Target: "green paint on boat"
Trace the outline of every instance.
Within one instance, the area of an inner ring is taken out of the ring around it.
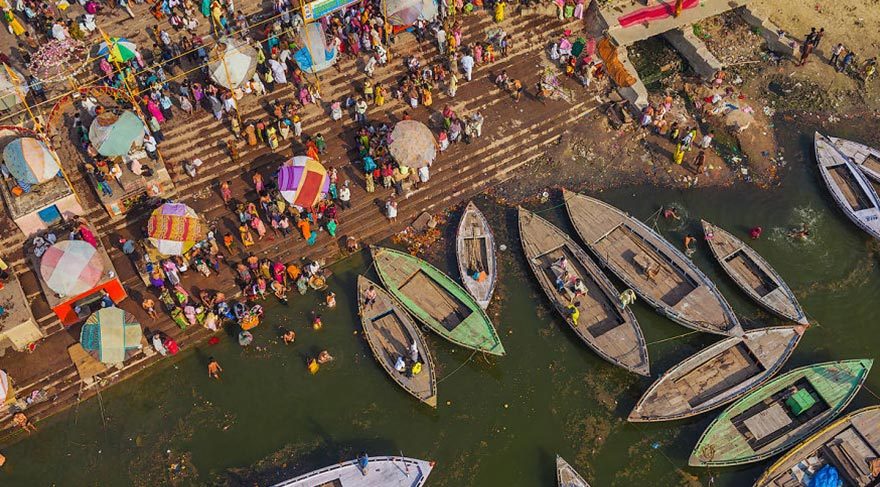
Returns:
[[[860,359],[816,364],[795,369],[776,378],[730,406],[713,421],[699,439],[689,459],[689,464],[693,466],[731,466],[756,462],[778,454],[790,448],[831,421],[849,404],[864,382],[874,360]]]
[[[436,333],[454,344],[500,356],[506,354],[501,341],[490,319],[469,293],[448,276],[427,262],[409,254],[395,250],[381,247],[371,247],[371,252],[377,272],[383,284],[390,293],[395,296],[412,315]]]

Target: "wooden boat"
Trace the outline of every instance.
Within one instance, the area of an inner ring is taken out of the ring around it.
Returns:
[[[834,200],[852,222],[873,237],[880,239],[880,198],[868,180],[856,166],[845,157],[821,134],[816,132],[814,136],[815,151],[820,173],[827,186]]]
[[[590,487],[590,486],[577,471],[560,456],[557,455],[556,460],[557,482],[557,487]]]
[[[874,148],[866,145],[845,139],[835,137],[827,136],[827,138],[838,151],[858,167],[864,175],[876,182],[880,183],[880,150]]]
[[[878,485],[880,466],[880,406],[872,406],[852,413],[836,421],[804,441],[773,464],[755,483],[755,487],[785,487],[808,486],[807,478],[827,466],[834,467],[847,486],[864,487],[871,485]]]
[[[410,394],[431,407],[437,407],[437,394],[433,360],[424,338],[411,318],[397,301],[377,284],[361,275],[358,278],[358,302],[359,312],[366,339],[374,355],[382,367],[394,381]],[[372,306],[366,306],[363,297],[371,286],[378,296]],[[403,358],[406,371],[402,373],[395,368],[398,358]],[[418,351],[418,360],[412,360],[410,347],[414,343]]]
[[[779,371],[799,342],[805,327],[798,325],[750,330],[741,337],[729,337],[706,348],[687,358],[666,372],[651,385],[633,409],[628,418],[629,422],[650,422],[676,420],[701,414],[729,403],[743,396],[769,379]]]
[[[728,407],[712,422],[699,439],[689,459],[689,465],[707,467],[740,465],[759,461],[781,453],[830,422],[835,417],[847,406],[864,382],[874,360],[863,359],[821,363],[795,369],[768,382]]]
[[[458,345],[500,356],[505,354],[501,341],[492,323],[484,311],[468,293],[452,279],[427,262],[404,252],[380,247],[371,247],[371,252],[377,272],[384,286],[413,316],[444,338]]]
[[[465,288],[475,299],[484,311],[488,306],[495,288],[497,277],[497,268],[494,237],[486,219],[480,210],[475,206],[473,202],[469,202],[462,215],[456,234],[456,252],[461,279]],[[481,276],[475,280],[474,275]]]
[[[711,281],[681,252],[646,225],[616,208],[599,200],[563,190],[567,211],[576,231],[602,265],[613,273],[659,312],[682,325],[696,330],[731,336],[741,336],[743,331],[729,304]]]
[[[583,341],[605,360],[641,375],[649,376],[649,364],[647,348],[642,332],[632,311],[621,306],[618,292],[590,257],[572,240],[557,228],[539,216],[520,207],[518,211],[520,237],[527,260],[541,287],[557,311]],[[570,280],[561,293],[557,289],[556,280],[567,275],[583,283],[585,294],[578,295],[571,287]],[[576,323],[572,323],[567,307],[574,303],[580,312]],[[562,266],[558,260],[564,257],[566,261]]]
[[[433,462],[403,457],[385,456],[383,457],[371,457],[366,468],[366,473],[362,471],[356,460],[349,461],[330,466],[275,484],[274,487],[423,487],[434,466]]]
[[[794,294],[770,264],[754,250],[728,232],[701,219],[703,230],[712,253],[723,269],[740,288],[753,299],[768,310],[786,319],[806,325],[808,321]]]

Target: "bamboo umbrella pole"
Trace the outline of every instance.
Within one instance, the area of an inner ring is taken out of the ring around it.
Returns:
[[[98,29],[101,35],[108,47],[108,53],[110,57],[117,69],[117,71],[122,77],[126,95],[127,94],[135,112],[140,118],[145,127],[149,127],[144,114],[128,82],[127,77],[118,59],[113,59],[111,48],[111,40],[103,30],[99,27]],[[162,153],[157,144],[156,150],[160,163],[167,169]]]
[[[312,63],[313,74],[315,75],[317,89],[319,93],[322,91],[321,87],[320,78],[318,74],[316,69],[314,69],[315,64],[315,60],[312,54],[312,50],[310,41],[308,33],[308,27],[309,23],[306,17],[305,0],[300,0],[301,13],[303,21],[303,36],[306,42],[306,46]]]
[[[239,107],[237,100],[235,96],[235,90],[232,86],[232,82],[228,65],[225,57],[227,45],[222,43],[221,44],[221,52],[220,56],[224,69],[227,80],[230,86],[230,93],[232,97],[236,112],[236,118],[239,124],[240,129],[242,124]]]
[[[20,86],[21,80],[11,69],[5,62],[3,65],[19,100],[23,103],[34,125],[34,130],[42,135],[43,129],[42,125],[34,115],[26,99],[25,95],[22,91]]]

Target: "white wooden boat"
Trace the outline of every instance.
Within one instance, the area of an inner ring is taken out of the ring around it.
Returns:
[[[358,306],[365,337],[375,357],[387,374],[401,387],[410,394],[431,407],[437,407],[437,391],[435,374],[432,356],[425,340],[413,320],[406,312],[398,301],[378,285],[360,274],[357,282],[358,294]],[[374,303],[368,307],[362,298],[371,287],[377,295]],[[411,347],[414,342],[418,351],[417,361],[412,359]],[[395,368],[399,359],[406,368],[403,373]]]
[[[557,487],[590,487],[590,486],[577,471],[560,456],[558,454],[556,458],[557,482]]]
[[[563,195],[569,216],[578,235],[596,257],[601,265],[615,275],[659,312],[681,325],[700,331],[731,336],[742,336],[743,330],[731,307],[712,281],[689,259],[680,251],[648,226],[613,206],[597,199],[564,190]]]
[[[828,139],[839,152],[856,164],[859,169],[869,178],[876,182],[880,183],[880,150],[874,148],[863,144],[845,139],[835,137],[827,136]]]
[[[856,165],[835,148],[833,144],[823,135],[816,131],[814,138],[816,157],[820,172],[834,200],[852,222],[873,237],[880,239],[880,199],[869,181]]]
[[[424,485],[433,468],[433,462],[397,456],[370,457],[366,470],[362,471],[356,460],[349,461],[330,466],[278,483],[273,487],[420,487]]]
[[[781,317],[805,325],[809,323],[795,295],[775,270],[760,254],[730,233],[701,219],[706,240],[713,255],[726,273],[749,296],[765,308]]]
[[[587,254],[563,232],[536,214],[519,207],[519,226],[521,242],[528,263],[540,285],[558,313],[581,339],[585,343],[604,359],[635,373],[645,376],[649,376],[649,363],[647,345],[632,309],[621,305],[619,295],[613,285]],[[570,283],[579,281],[584,287],[579,291],[572,288]],[[576,321],[572,321],[570,306],[578,310]],[[558,281],[567,282],[558,290]]]
[[[722,406],[742,397],[774,376],[783,366],[795,349],[803,334],[804,326],[792,325],[749,330],[743,337],[729,337],[711,345],[685,359],[667,371],[650,386],[628,416],[629,422],[652,422],[676,420],[698,415]]]
[[[497,269],[495,239],[486,218],[473,202],[469,202],[462,215],[456,234],[456,252],[461,280],[465,288],[474,298],[482,309],[487,309],[495,288],[497,277]]]

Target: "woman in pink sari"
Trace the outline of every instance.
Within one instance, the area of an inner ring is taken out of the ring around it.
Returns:
[[[97,249],[97,241],[95,236],[91,230],[84,224],[81,224],[78,230],[82,240],[88,243]]]
[[[299,97],[300,103],[304,106],[312,101],[311,98],[310,94],[307,88],[306,87],[302,87],[299,92]]]
[[[165,119],[158,105],[154,100],[144,97],[146,103],[147,109],[154,118],[160,123],[164,123]]]
[[[251,220],[251,225],[253,229],[257,232],[258,236],[258,240],[262,240],[265,236],[267,231],[265,226],[261,218],[257,217]]]
[[[104,75],[109,78],[112,77],[113,72],[113,68],[106,58],[101,58],[99,62],[99,66]]]

